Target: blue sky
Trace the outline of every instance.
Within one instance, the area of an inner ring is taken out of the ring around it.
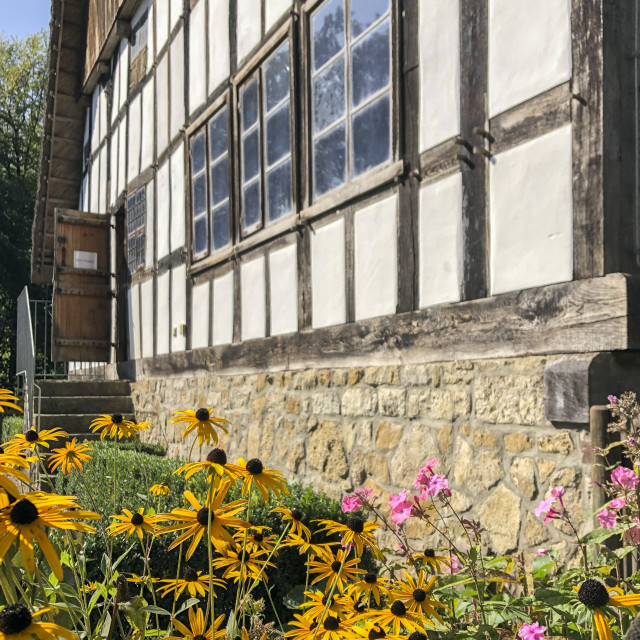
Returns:
[[[4,36],[15,36],[22,38],[43,29],[48,30],[51,3],[50,0],[0,0],[0,32],[4,32]]]

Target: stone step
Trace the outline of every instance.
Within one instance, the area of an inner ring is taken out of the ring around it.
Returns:
[[[90,428],[91,422],[101,414],[96,413],[86,414],[40,414],[39,419],[40,429],[48,429],[56,427],[63,429],[68,433],[81,434],[85,435],[91,433]],[[123,417],[128,420],[133,420],[134,416],[130,414],[123,414]]]
[[[127,413],[133,413],[134,409],[132,401],[129,395],[105,396],[63,396],[45,396],[41,398],[39,406],[42,414],[53,414],[96,413],[97,415],[118,413],[122,414]],[[38,404],[36,400],[36,409],[38,408]]]
[[[38,380],[36,384],[40,388],[42,397],[69,396],[75,397],[84,396],[130,396],[131,390],[129,381],[99,381],[53,380]],[[34,396],[37,401],[38,389],[34,389]]]

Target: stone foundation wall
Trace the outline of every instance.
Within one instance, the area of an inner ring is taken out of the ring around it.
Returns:
[[[360,486],[371,487],[387,504],[387,496],[403,488],[412,488],[417,469],[434,456],[442,462],[436,470],[449,478],[453,505],[468,518],[478,518],[488,531],[490,546],[498,553],[541,547],[573,550],[569,533],[551,524],[543,527],[533,511],[552,486],[566,486],[565,503],[577,521],[591,510],[590,467],[583,463],[582,445],[588,437],[587,424],[560,430],[544,419],[543,372],[550,358],[526,357],[520,358],[419,365],[306,370],[247,375],[209,375],[203,372],[191,376],[140,380],[131,385],[138,419],[151,420],[156,426],[146,439],[166,445],[170,455],[188,458],[193,440],[181,440],[181,429],[166,424],[173,410],[205,406],[232,422],[231,437],[221,440],[230,457],[261,458],[268,466],[280,469],[287,478],[313,483],[315,488],[337,498]],[[417,539],[425,533],[416,525],[407,532]],[[200,453],[196,444],[191,459],[207,455],[208,447]]]

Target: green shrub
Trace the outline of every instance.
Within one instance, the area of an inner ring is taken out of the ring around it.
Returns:
[[[23,432],[24,426],[24,418],[20,415],[5,415],[0,417],[1,423],[1,434],[0,441],[4,443],[16,434]]]

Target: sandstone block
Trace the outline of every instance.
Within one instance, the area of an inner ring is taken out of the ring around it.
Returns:
[[[286,464],[287,469],[292,472],[297,474],[301,472],[301,465],[305,458],[304,444],[300,443],[296,443],[291,447],[287,457]]]
[[[353,452],[351,460],[351,468],[350,473],[353,483],[357,487],[361,487],[367,478],[366,465],[366,455],[360,449]]]
[[[447,426],[440,427],[437,431],[437,438],[444,453],[451,453],[452,449],[452,440],[453,430],[451,425],[445,425]]]
[[[376,449],[384,451],[388,451],[394,449],[402,437],[403,429],[403,424],[392,423],[385,421],[381,421],[378,425],[376,432]]]
[[[567,432],[560,432],[560,433],[539,438],[538,441],[538,447],[542,452],[549,453],[557,453],[565,456],[573,452],[575,449],[572,439]]]
[[[404,385],[419,386],[432,385],[433,381],[433,367],[430,365],[407,365],[402,368],[401,378]]]
[[[328,421],[320,421],[317,428],[308,437],[308,455],[307,460],[309,467],[318,471],[326,481],[335,482],[340,478],[346,478],[349,470],[348,464],[342,442],[342,431],[339,424]]]
[[[399,378],[398,366],[383,366],[381,367],[369,367],[364,370],[364,382],[372,386],[376,386],[384,384],[398,384]]]
[[[450,391],[437,389],[429,389],[417,390],[412,389],[407,392],[406,409],[406,413],[408,418],[426,417],[436,419],[454,420],[454,407],[452,395]]]
[[[488,376],[477,378],[475,386],[475,405],[476,417],[485,422],[496,424],[513,424],[532,425],[544,423],[544,389],[542,372],[538,375],[516,375]]]
[[[337,394],[332,392],[324,392],[320,391],[313,394],[311,398],[311,409],[314,414],[319,415],[340,415],[341,404]]]
[[[331,372],[325,369],[323,370],[319,370],[317,377],[319,384],[326,387],[330,386],[331,380]]]
[[[520,511],[521,499],[501,483],[490,497],[481,505],[479,512],[480,520],[484,527],[488,530],[493,550],[501,555],[517,549],[520,526]]]
[[[533,499],[537,491],[534,468],[534,462],[532,458],[519,457],[513,460],[510,469],[510,475],[515,485],[526,498]]]
[[[345,386],[347,383],[347,369],[337,369],[332,372],[332,386]]]
[[[386,416],[397,417],[404,416],[406,407],[405,398],[405,389],[380,387],[378,390],[379,408],[379,413]]]
[[[261,396],[251,401],[250,405],[251,417],[254,421],[259,421],[262,415],[262,413],[266,405],[267,400],[265,396]]]
[[[533,441],[531,437],[525,434],[518,432],[514,433],[511,433],[504,436],[504,441],[506,450],[515,453],[519,453],[531,448],[533,445]]]
[[[413,423],[405,428],[403,436],[396,448],[396,452],[391,461],[391,478],[394,484],[401,487],[411,487],[415,479],[417,472],[429,458],[440,457],[433,433],[430,429],[419,423]]]
[[[542,524],[542,519],[537,517],[528,511],[526,519],[525,538],[528,544],[532,546],[538,546],[548,541],[549,537],[548,529]]]
[[[538,470],[539,479],[541,483],[544,483],[554,470],[556,466],[555,462],[549,460],[545,460],[537,459],[536,463]]]
[[[291,413],[298,414],[300,411],[300,403],[298,397],[290,393],[287,398],[286,408],[286,412]]]
[[[499,444],[496,437],[494,433],[487,429],[479,428],[473,430],[473,443],[475,447],[498,448]]]
[[[367,474],[371,477],[380,482],[386,483],[390,480],[387,459],[385,456],[376,452],[371,452],[367,455],[366,468]]]
[[[346,416],[374,416],[377,410],[378,402],[376,391],[372,389],[362,387],[360,388],[351,388],[346,390],[342,397],[342,414]]]
[[[364,373],[362,369],[348,369],[348,385],[353,386],[357,384],[363,377]]]
[[[262,392],[265,388],[267,383],[267,374],[262,374],[258,375],[256,380],[255,387],[256,392],[258,393]]]
[[[474,375],[473,371],[474,367],[473,362],[463,361],[458,361],[460,362],[451,363],[441,366],[442,379],[442,383],[446,385],[469,385],[473,379]]]

